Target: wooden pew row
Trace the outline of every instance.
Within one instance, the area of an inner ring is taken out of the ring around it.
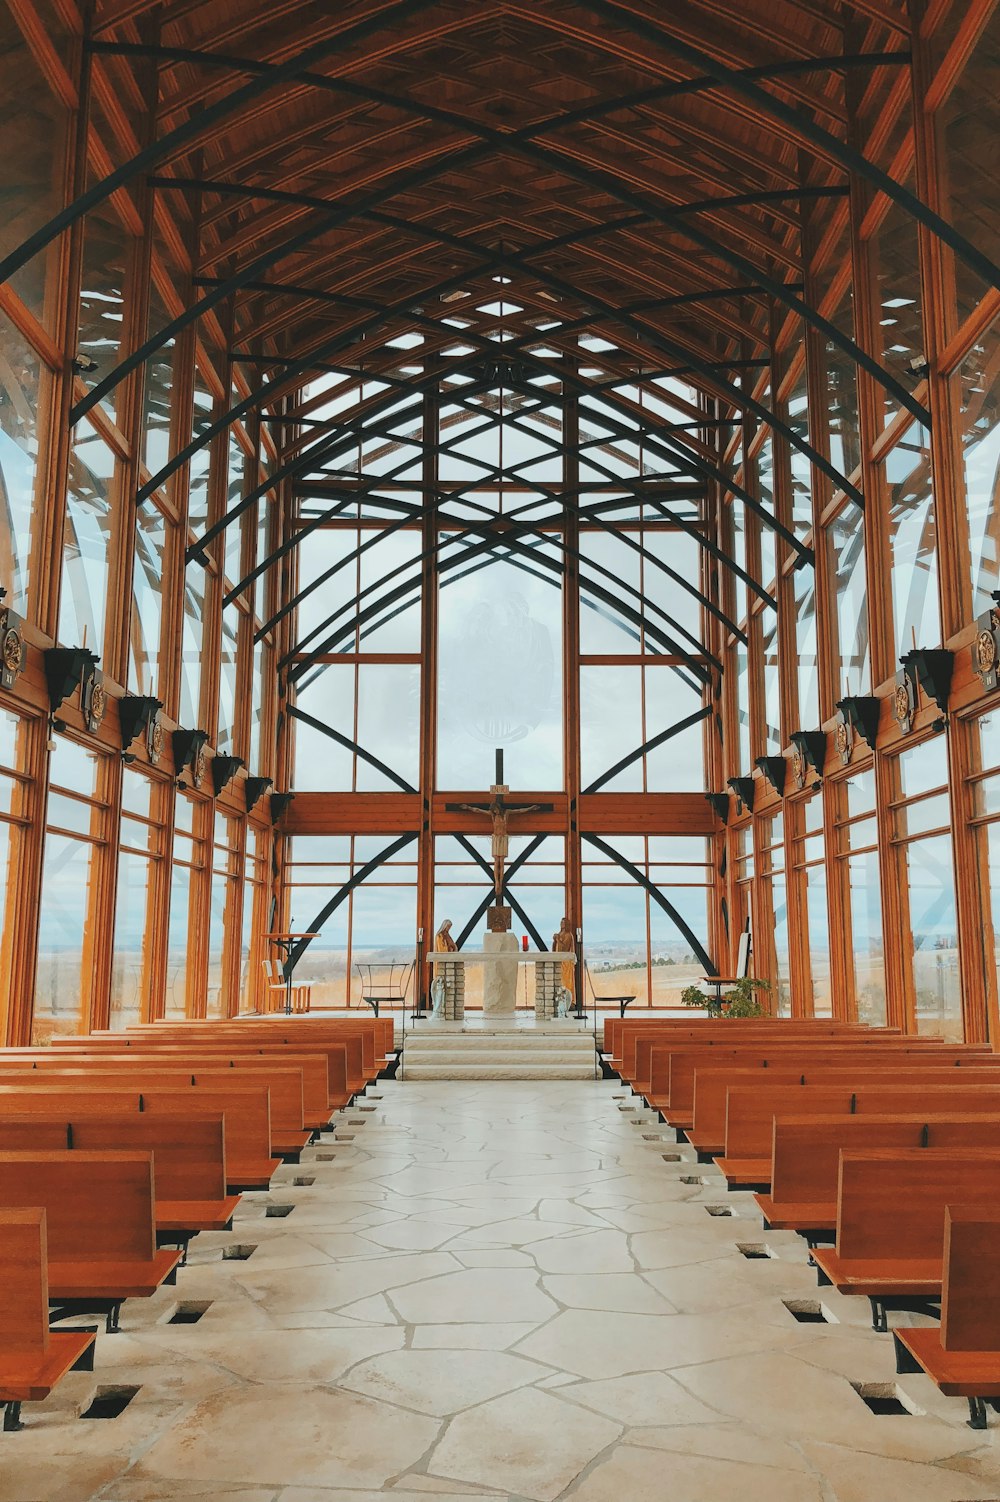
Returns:
[[[47,1213],[40,1205],[0,1208],[0,1405],[3,1409],[3,1430],[21,1429],[21,1403],[44,1400],[68,1370],[92,1370],[95,1330],[52,1331],[49,1327],[49,1303]]]
[[[726,1153],[715,1160],[731,1188],[750,1187],[762,1192],[769,1188],[773,1149],[774,1119],[780,1116],[842,1113],[887,1116],[925,1112],[929,1114],[1000,1114],[1000,1074],[989,1084],[980,1084],[972,1071],[939,1071],[911,1071],[905,1080],[896,1074],[887,1083],[883,1074],[864,1079],[856,1070],[838,1078],[832,1073],[805,1083],[759,1087],[730,1087],[727,1099]]]
[[[37,1149],[0,1152],[0,1207],[41,1207],[46,1211],[50,1317],[57,1319],[81,1313],[106,1313],[108,1330],[116,1329],[121,1305],[128,1297],[149,1297],[165,1282],[173,1282],[182,1253],[178,1250],[158,1250],[155,1243],[153,1158],[148,1152]]]
[[[635,1068],[630,1083],[635,1093],[648,1096],[666,1088],[665,1072],[672,1052],[702,1049],[708,1052],[747,1053],[799,1047],[803,1049],[818,1050],[838,1047],[852,1049],[905,1047],[914,1052],[925,1052],[944,1045],[937,1042],[861,1030],[835,1034],[801,1033],[778,1026],[773,1026],[763,1032],[739,1038],[728,1035],[716,1034],[710,1037],[680,1034],[667,1040],[655,1033],[640,1033],[634,1039]],[[989,1052],[987,1044],[973,1048],[960,1044],[962,1052]]]
[[[880,1149],[1000,1145],[1000,1107],[995,1114],[930,1116],[925,1113],[891,1116],[833,1114],[774,1116],[770,1192],[754,1194],[767,1228],[796,1230],[812,1244],[833,1234],[836,1228],[840,1152]]]
[[[836,1239],[834,1248],[818,1248],[812,1253],[820,1282],[832,1284],[843,1294],[867,1296],[871,1304],[873,1328],[885,1332],[890,1308],[934,1313],[942,1292],[945,1208],[950,1204],[995,1204],[1000,1194],[1000,1157],[994,1147],[879,1150],[841,1153],[838,1188]]]
[[[347,1073],[346,1086],[351,1095],[361,1092],[376,1078],[386,1062],[377,1052],[376,1037],[371,1027],[364,1024],[326,1024],[321,1021],[310,1023],[308,1033],[291,1018],[283,1017],[265,1024],[258,1020],[252,1024],[194,1022],[149,1024],[118,1033],[100,1032],[87,1035],[86,1042],[114,1047],[115,1040],[127,1047],[150,1041],[171,1041],[184,1047],[203,1042],[217,1045],[224,1041],[243,1046],[253,1045],[266,1050],[284,1045],[309,1051],[342,1047],[347,1050]],[[60,1049],[77,1045],[82,1039],[78,1038],[62,1038],[57,1045]]]
[[[945,1212],[941,1316],[941,1327],[894,1329],[897,1373],[924,1371],[945,1395],[967,1398],[970,1413],[969,1426],[977,1431],[987,1429],[986,1404],[1000,1411],[1000,1300],[996,1292],[1000,1282],[1000,1208],[980,1202],[971,1205],[949,1204]]]
[[[353,1037],[362,1038],[365,1081],[371,1083],[386,1066],[394,1053],[394,1030],[392,1020],[368,1018],[334,1019],[321,1017],[301,1018],[279,1014],[262,1018],[246,1017],[223,1023],[197,1020],[180,1023],[159,1022],[139,1025],[130,1030],[134,1036],[141,1033],[162,1035],[170,1029],[182,1032],[194,1029],[218,1034],[220,1028],[225,1028],[228,1036],[235,1038],[250,1036],[265,1041],[277,1032],[295,1039],[299,1044],[322,1039],[333,1042]]]
[[[347,1106],[356,1090],[348,1085],[349,1076],[355,1086],[362,1073],[362,1040],[358,1037],[333,1043],[320,1039],[304,1042],[297,1042],[283,1034],[263,1040],[234,1036],[234,1031],[228,1028],[223,1031],[189,1036],[169,1033],[159,1036],[148,1031],[139,1037],[127,1032],[93,1034],[59,1040],[59,1046],[45,1051],[51,1057],[69,1056],[84,1051],[90,1054],[165,1056],[187,1057],[219,1054],[220,1059],[240,1056],[280,1059],[288,1057],[325,1060],[327,1076],[327,1094],[326,1107],[328,1115]],[[38,1050],[16,1050],[20,1052],[37,1054]]]
[[[170,1067],[141,1059],[125,1061],[122,1065],[82,1062],[77,1066],[70,1060],[60,1066],[59,1060],[41,1068],[10,1065],[0,1055],[0,1084],[23,1084],[27,1087],[50,1080],[72,1089],[75,1085],[112,1088],[123,1086],[143,1093],[158,1087],[172,1090],[228,1088],[235,1083],[268,1090],[270,1106],[270,1150],[286,1161],[297,1162],[302,1149],[310,1142],[311,1134],[303,1128],[302,1085],[301,1072],[265,1064],[238,1070],[204,1068],[197,1071],[180,1066]]]
[[[305,1052],[347,1050],[347,1075],[341,1087],[354,1096],[366,1087],[387,1064],[381,1050],[385,1036],[379,1037],[370,1023],[338,1023],[279,1015],[266,1021],[256,1018],[239,1024],[201,1021],[181,1023],[147,1023],[118,1032],[98,1032],[53,1039],[53,1050],[79,1047],[82,1041],[91,1047],[106,1047],[116,1051],[152,1042],[171,1042],[179,1048],[200,1044],[269,1048],[290,1047]],[[330,1078],[338,1081],[339,1067],[333,1055],[330,1059]],[[345,1102],[335,1101],[333,1109]]]
[[[990,1084],[1000,1065],[996,1055],[979,1056],[975,1059],[956,1059],[936,1052],[931,1058],[902,1049],[893,1051],[796,1055],[792,1064],[773,1055],[762,1063],[738,1059],[730,1063],[695,1068],[691,1089],[690,1125],[684,1129],[688,1140],[698,1153],[700,1161],[707,1161],[727,1151],[727,1110],[729,1089],[759,1086],[764,1094],[773,1086],[832,1082],[849,1084],[849,1075],[856,1070],[859,1079],[906,1082],[914,1073],[943,1075],[945,1083],[972,1075],[983,1084]],[[666,1112],[666,1119],[673,1121],[673,1112]],[[678,1119],[688,1119],[682,1111]]]
[[[612,1058],[612,1064],[624,1082],[634,1086],[639,1077],[638,1052],[641,1043],[671,1048],[686,1044],[690,1046],[739,1048],[756,1043],[762,1045],[780,1041],[790,1042],[857,1041],[865,1043],[882,1036],[874,1030],[864,1030],[844,1024],[806,1023],[770,1019],[764,1020],[749,1019],[730,1022],[714,1022],[700,1027],[677,1027],[666,1033],[654,1023],[642,1028],[632,1029],[621,1036],[621,1058]],[[648,1072],[643,1072],[642,1079],[648,1080]]]
[[[800,1036],[812,1035],[816,1037],[846,1035],[861,1032],[899,1035],[899,1029],[878,1029],[826,1019],[761,1018],[757,1019],[725,1019],[692,1017],[676,1019],[606,1019],[604,1025],[604,1052],[615,1069],[632,1064],[630,1036],[637,1033],[656,1033],[665,1041],[685,1034],[707,1039],[728,1034],[733,1040],[768,1035],[776,1031],[785,1030]]]
[[[117,1051],[81,1044],[80,1048],[53,1050],[9,1049],[0,1051],[0,1074],[13,1069],[45,1070],[88,1069],[128,1073],[142,1067],[199,1075],[205,1072],[226,1071],[238,1076],[276,1081],[272,1096],[272,1120],[277,1134],[287,1126],[297,1141],[327,1127],[330,1119],[327,1056],[288,1052],[261,1054],[212,1049],[200,1045],[186,1049],[169,1044]],[[288,1083],[289,1070],[299,1075],[299,1088]],[[301,1111],[297,1130],[292,1126],[300,1097]]]
[[[271,1156],[271,1138],[269,1092],[263,1087],[231,1084],[224,1088],[189,1086],[180,1090],[159,1086],[138,1090],[84,1083],[74,1084],[71,1090],[55,1076],[37,1079],[29,1077],[14,1084],[0,1082],[0,1116],[51,1116],[70,1111],[73,1117],[144,1112],[174,1116],[221,1115],[225,1121],[227,1193],[266,1188],[281,1160]]]
[[[241,1196],[226,1194],[225,1125],[223,1115],[168,1116],[143,1112],[74,1117],[63,1112],[48,1116],[0,1117],[0,1151],[33,1150],[121,1150],[152,1152],[156,1196],[154,1214],[159,1244],[184,1244],[199,1230],[228,1230]]]

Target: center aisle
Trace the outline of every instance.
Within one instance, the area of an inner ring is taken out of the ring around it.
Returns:
[[[234,1240],[257,1248],[245,1263],[220,1258],[233,1236],[199,1236],[184,1278],[183,1303],[210,1305],[196,1324],[169,1324],[179,1293],[169,1289],[125,1308],[124,1333],[104,1342],[118,1381],[141,1389],[119,1419],[98,1424],[75,1421],[71,1410],[93,1391],[93,1378],[74,1373],[21,1434],[1,1436],[0,1501],[176,1502],[196,1498],[241,1502],[360,1502],[364,1499],[537,1502],[700,1502],[738,1496],[742,1502],[863,1502],[900,1495],[931,1502],[995,1496],[993,1442],[952,1419],[873,1415],[850,1383],[893,1383],[892,1343],[867,1329],[867,1304],[824,1291],[824,1304],[841,1324],[798,1324],[782,1300],[815,1302],[818,1293],[800,1241],[789,1233],[767,1237],[772,1259],[746,1261],[735,1244],[765,1241],[749,1195],[732,1195],[664,1131],[619,1109],[621,1086],[608,1082],[382,1083],[323,1144],[280,1173],[269,1195],[247,1196]],[[295,1206],[285,1219],[265,1214],[282,1203]],[[919,1401],[944,1406],[927,1384]],[[708,1213],[722,1201],[732,1216]]]

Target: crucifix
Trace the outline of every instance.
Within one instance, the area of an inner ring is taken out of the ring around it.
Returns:
[[[494,872],[494,907],[487,921],[491,931],[506,931],[510,928],[511,916],[510,909],[503,905],[504,876],[509,846],[509,819],[512,814],[520,815],[532,812],[552,812],[553,804],[526,804],[506,801],[509,788],[504,782],[503,749],[497,748],[495,752],[495,781],[490,790],[490,801],[486,803],[460,804],[446,804],[446,810],[489,815],[492,823],[491,849]]]

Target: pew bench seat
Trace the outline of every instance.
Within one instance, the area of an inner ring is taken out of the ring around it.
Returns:
[[[897,1373],[924,1372],[946,1396],[964,1397],[970,1399],[1000,1400],[1000,1351],[944,1350],[940,1327],[902,1328],[893,1331],[897,1355]],[[980,1424],[970,1419],[970,1427],[986,1428],[985,1416]]]
[[[758,1192],[754,1195],[766,1228],[774,1230],[793,1230],[804,1236],[810,1244],[815,1240],[828,1239],[836,1229],[837,1215],[836,1201],[804,1201],[776,1204],[770,1194]]]
[[[772,1162],[771,1157],[730,1158],[722,1156],[713,1160],[726,1179],[729,1190],[743,1189],[760,1190],[766,1189],[770,1185]]]
[[[44,1401],[69,1370],[92,1370],[96,1335],[94,1330],[49,1331],[47,1349],[39,1354],[12,1352],[0,1353],[0,1405],[5,1408],[3,1428],[7,1430],[21,1427],[18,1414],[10,1410],[24,1402]]]
[[[20,1206],[0,1209],[0,1407],[3,1411],[3,1430],[21,1429],[20,1404],[44,1400],[67,1372],[74,1369],[93,1370],[95,1330],[54,1331],[49,1330],[47,1216],[43,1206]]]
[[[192,1234],[199,1231],[224,1231],[232,1228],[233,1217],[241,1199],[241,1195],[230,1195],[221,1200],[180,1199],[167,1201],[158,1196],[155,1202],[155,1222],[158,1235],[179,1234]]]

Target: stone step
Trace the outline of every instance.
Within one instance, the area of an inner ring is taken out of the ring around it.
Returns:
[[[514,1061],[507,1064],[494,1060],[443,1063],[423,1061],[405,1062],[403,1080],[582,1080],[596,1078],[593,1064],[571,1062],[549,1063]]]
[[[443,1051],[406,1053],[404,1061],[407,1070],[415,1065],[458,1066],[467,1063],[491,1063],[527,1068],[566,1064],[576,1066],[594,1067],[593,1051],[549,1051],[526,1054],[503,1050],[470,1050],[461,1052]]]

